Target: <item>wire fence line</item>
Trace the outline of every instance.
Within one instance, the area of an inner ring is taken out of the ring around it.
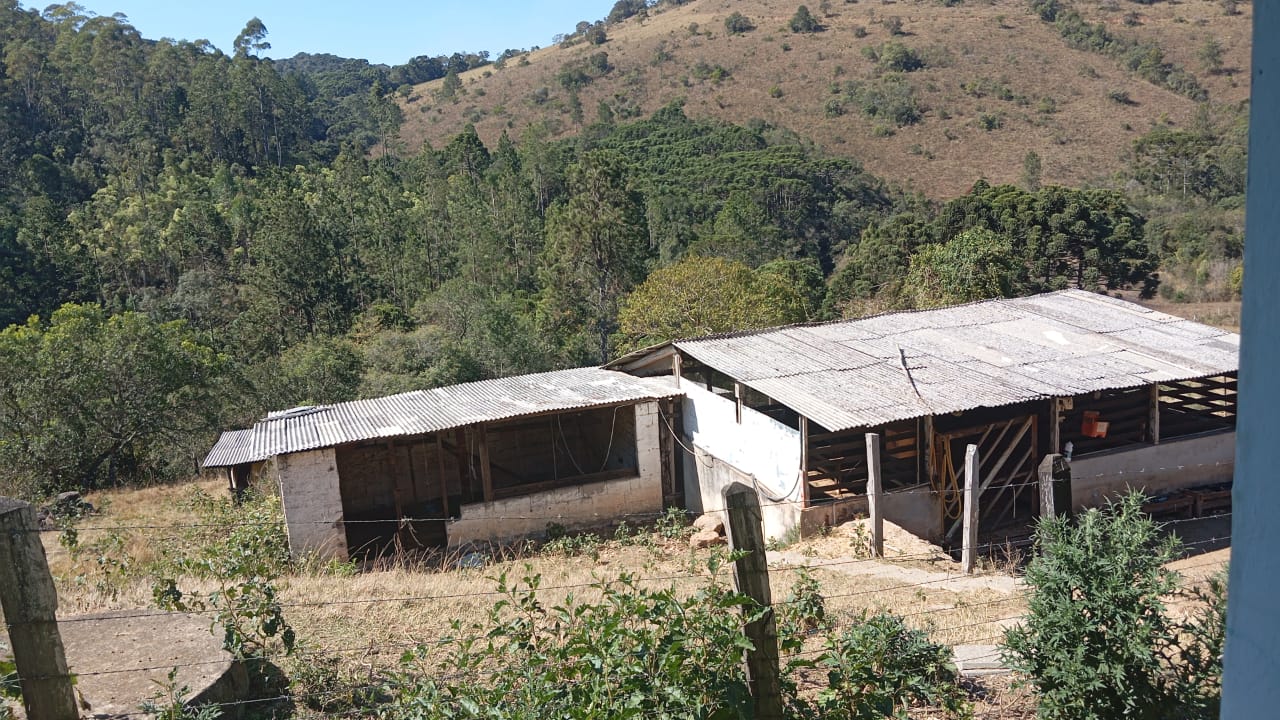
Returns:
[[[471,635],[452,635],[426,640],[419,640],[397,643],[374,643],[351,648],[265,653],[251,658],[255,660],[271,660],[289,657],[320,657],[349,654],[370,654],[387,650],[406,651],[420,648],[486,640],[491,636],[487,632]],[[1023,600],[1021,592],[986,601],[959,604],[948,608],[930,608],[908,613],[892,613],[902,619],[924,616],[938,616]],[[77,677],[85,677],[168,670],[178,668],[215,665],[225,663],[225,659],[140,667],[124,667],[116,669],[76,673]],[[823,603],[832,600],[922,587],[974,575],[957,576],[844,593],[820,594]],[[1022,613],[994,619],[989,618],[965,624],[934,627],[935,632],[943,633],[1023,619]],[[842,612],[849,621],[828,623],[821,628],[822,632],[805,633],[814,636],[855,625],[861,622],[867,609]],[[164,612],[99,617],[62,619],[58,623],[120,619],[129,620],[168,615]],[[414,598],[419,600],[509,594],[497,591]],[[1205,567],[1222,566],[1222,562],[1216,559],[1182,567],[1179,572]],[[805,603],[808,599],[775,600],[771,605],[778,606]],[[343,602],[281,604],[289,607],[347,604]],[[673,578],[705,578],[705,575],[679,575],[651,578],[655,580]],[[1198,542],[1204,543],[1228,540],[1228,536]],[[395,600],[388,598],[370,598],[370,602]],[[50,679],[53,675],[28,678],[37,680]],[[561,586],[557,589],[585,586],[577,584]],[[517,589],[511,591],[517,595],[529,589]],[[794,654],[807,655],[813,650]],[[1000,574],[992,572],[984,575]]]
[[[52,534],[72,529],[78,532],[114,531],[210,529],[220,529],[246,527],[267,527],[293,525],[381,525],[456,521],[460,518],[450,515],[435,516],[431,515],[380,519],[345,519],[306,521],[269,520],[220,523],[125,524],[117,525],[90,525],[33,529],[29,532]],[[722,514],[728,511],[724,506],[698,510],[673,508],[660,511],[629,512],[620,514],[536,514],[486,515],[486,520],[543,520],[550,523],[568,520],[598,522],[602,525],[637,519],[659,520],[672,514],[690,516],[706,514]],[[1130,477],[1191,468],[1224,466],[1228,464],[1215,462],[1080,476],[1074,476],[1071,480]],[[846,498],[825,501],[785,500],[762,500],[762,506],[783,507],[819,508],[844,501],[862,498],[866,495],[851,495]],[[885,495],[937,495],[941,492],[931,487],[917,487],[883,491]],[[987,490],[1037,487],[1042,483],[1035,481],[994,485]],[[1167,523],[1188,522],[1212,517],[1229,516],[1231,511],[1198,518],[1160,520]]]

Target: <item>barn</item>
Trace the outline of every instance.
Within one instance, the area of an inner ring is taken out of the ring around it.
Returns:
[[[607,367],[645,378],[674,377],[682,394],[685,501],[693,512],[718,508],[721,489],[736,481],[755,486],[764,507],[766,534],[782,540],[867,512],[867,432],[878,435],[886,517],[922,537],[943,544],[954,543],[960,527],[965,447],[977,445],[980,459],[980,535],[988,539],[1023,532],[1037,512],[1037,466],[1048,453],[1069,454],[1073,507],[1093,506],[1130,487],[1156,496],[1191,489],[1230,483],[1234,460],[1238,335],[1104,295],[1068,290],[1035,296],[675,341],[620,357]]]
[[[581,368],[475,382],[330,405],[301,407],[269,414],[251,428],[224,432],[203,462],[204,468],[226,470],[233,488],[242,487],[256,468],[270,473],[278,484],[292,551],[339,558],[408,549],[456,547],[470,543],[505,542],[545,532],[553,525],[569,529],[599,525],[624,517],[656,516],[679,492],[677,463],[670,431],[679,393],[669,379],[641,378],[600,368]]]

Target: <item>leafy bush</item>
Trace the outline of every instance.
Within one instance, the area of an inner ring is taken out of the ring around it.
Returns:
[[[752,618],[760,615],[748,598],[715,583],[688,597],[680,597],[671,589],[642,589],[631,576],[595,586],[604,598],[598,604],[582,604],[571,599],[549,608],[538,597],[540,578],[535,575],[509,585],[505,576],[497,579],[504,598],[493,607],[486,625],[465,629],[455,622],[455,636],[477,631],[484,640],[462,639],[450,643],[441,662],[438,648],[423,648],[402,658],[402,669],[386,687],[391,700],[381,715],[390,720],[429,718],[506,718],[687,717],[748,718],[753,714],[740,652],[749,644],[742,632],[742,609]]]
[[[800,5],[796,12],[790,20],[788,26],[793,33],[814,33],[820,31],[822,28],[820,24],[805,5]]]
[[[1225,589],[1220,583],[1207,593],[1208,609],[1184,624],[1175,623],[1166,613],[1165,598],[1175,591],[1178,580],[1163,565],[1175,556],[1177,540],[1162,535],[1158,526],[1142,512],[1142,495],[1134,493],[1102,510],[1093,509],[1079,516],[1074,527],[1065,517],[1040,522],[1036,534],[1037,557],[1027,567],[1026,579],[1031,588],[1026,622],[1005,632],[1005,657],[1010,666],[1026,675],[1037,691],[1040,717],[1050,720],[1088,720],[1124,717],[1156,718],[1215,717],[1221,666],[1221,642]]]
[[[924,68],[926,63],[919,53],[915,50],[898,41],[893,40],[884,42],[880,47],[864,47],[861,52],[867,58],[877,63],[879,70],[889,72],[910,72]]]
[[[918,99],[910,82],[899,73],[893,73],[865,82],[847,82],[843,97],[827,101],[826,110],[829,116],[834,112],[843,113],[846,102],[855,105],[869,118],[889,121],[899,127],[919,122],[923,115],[924,109]]]
[[[958,684],[951,648],[930,641],[923,631],[908,628],[901,617],[882,613],[861,620],[837,635],[826,638],[823,652],[813,665],[827,674],[827,687],[819,691],[813,705],[816,716],[829,720],[876,720],[887,717],[907,717],[907,709],[922,704],[941,708],[947,717],[969,717],[971,709],[963,690]]]
[[[739,12],[735,12],[726,17],[724,23],[727,31],[731,34],[742,34],[755,29],[755,26],[748,17]]]

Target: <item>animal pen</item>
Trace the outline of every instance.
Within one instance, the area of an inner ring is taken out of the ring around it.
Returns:
[[[679,483],[670,434],[661,432],[660,412],[676,417],[675,389],[669,381],[639,378],[598,368],[582,368],[464,384],[318,407],[302,407],[269,415],[250,429],[225,432],[203,463],[206,468],[226,468],[234,489],[254,465],[269,468],[279,486],[292,549],[334,557],[513,540],[546,532],[549,523],[569,528],[600,525],[631,514],[659,513],[667,502],[678,502]]]
[[[634,353],[608,366],[646,377],[676,375],[684,395],[683,434],[693,454],[685,469],[686,497],[692,510],[714,507],[716,493],[728,482],[746,480],[761,494],[768,536],[808,533],[867,512],[867,433],[878,434],[886,517],[924,539],[954,545],[960,529],[965,447],[976,444],[981,459],[979,533],[988,540],[1022,532],[1038,512],[1037,467],[1046,454],[1070,454],[1073,508],[1096,505],[1129,487],[1154,495],[1231,480],[1233,465],[1238,335],[1101,295],[1072,290],[1030,297],[677,341]]]

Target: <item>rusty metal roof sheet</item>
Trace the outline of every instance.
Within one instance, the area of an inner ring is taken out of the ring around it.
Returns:
[[[888,314],[862,319],[713,336],[674,342],[681,351],[786,405],[832,431],[869,426],[918,417],[1152,383],[1204,377],[1237,371],[1238,335],[1102,295],[1075,289],[1023,298],[994,300],[940,309]]]
[[[372,439],[424,434],[484,422],[496,421],[536,414],[671,397],[681,394],[668,379],[640,378],[616,371],[587,367],[474,382],[377,398],[273,413],[250,429],[224,432],[202,464],[208,469],[264,460],[276,455]]]

